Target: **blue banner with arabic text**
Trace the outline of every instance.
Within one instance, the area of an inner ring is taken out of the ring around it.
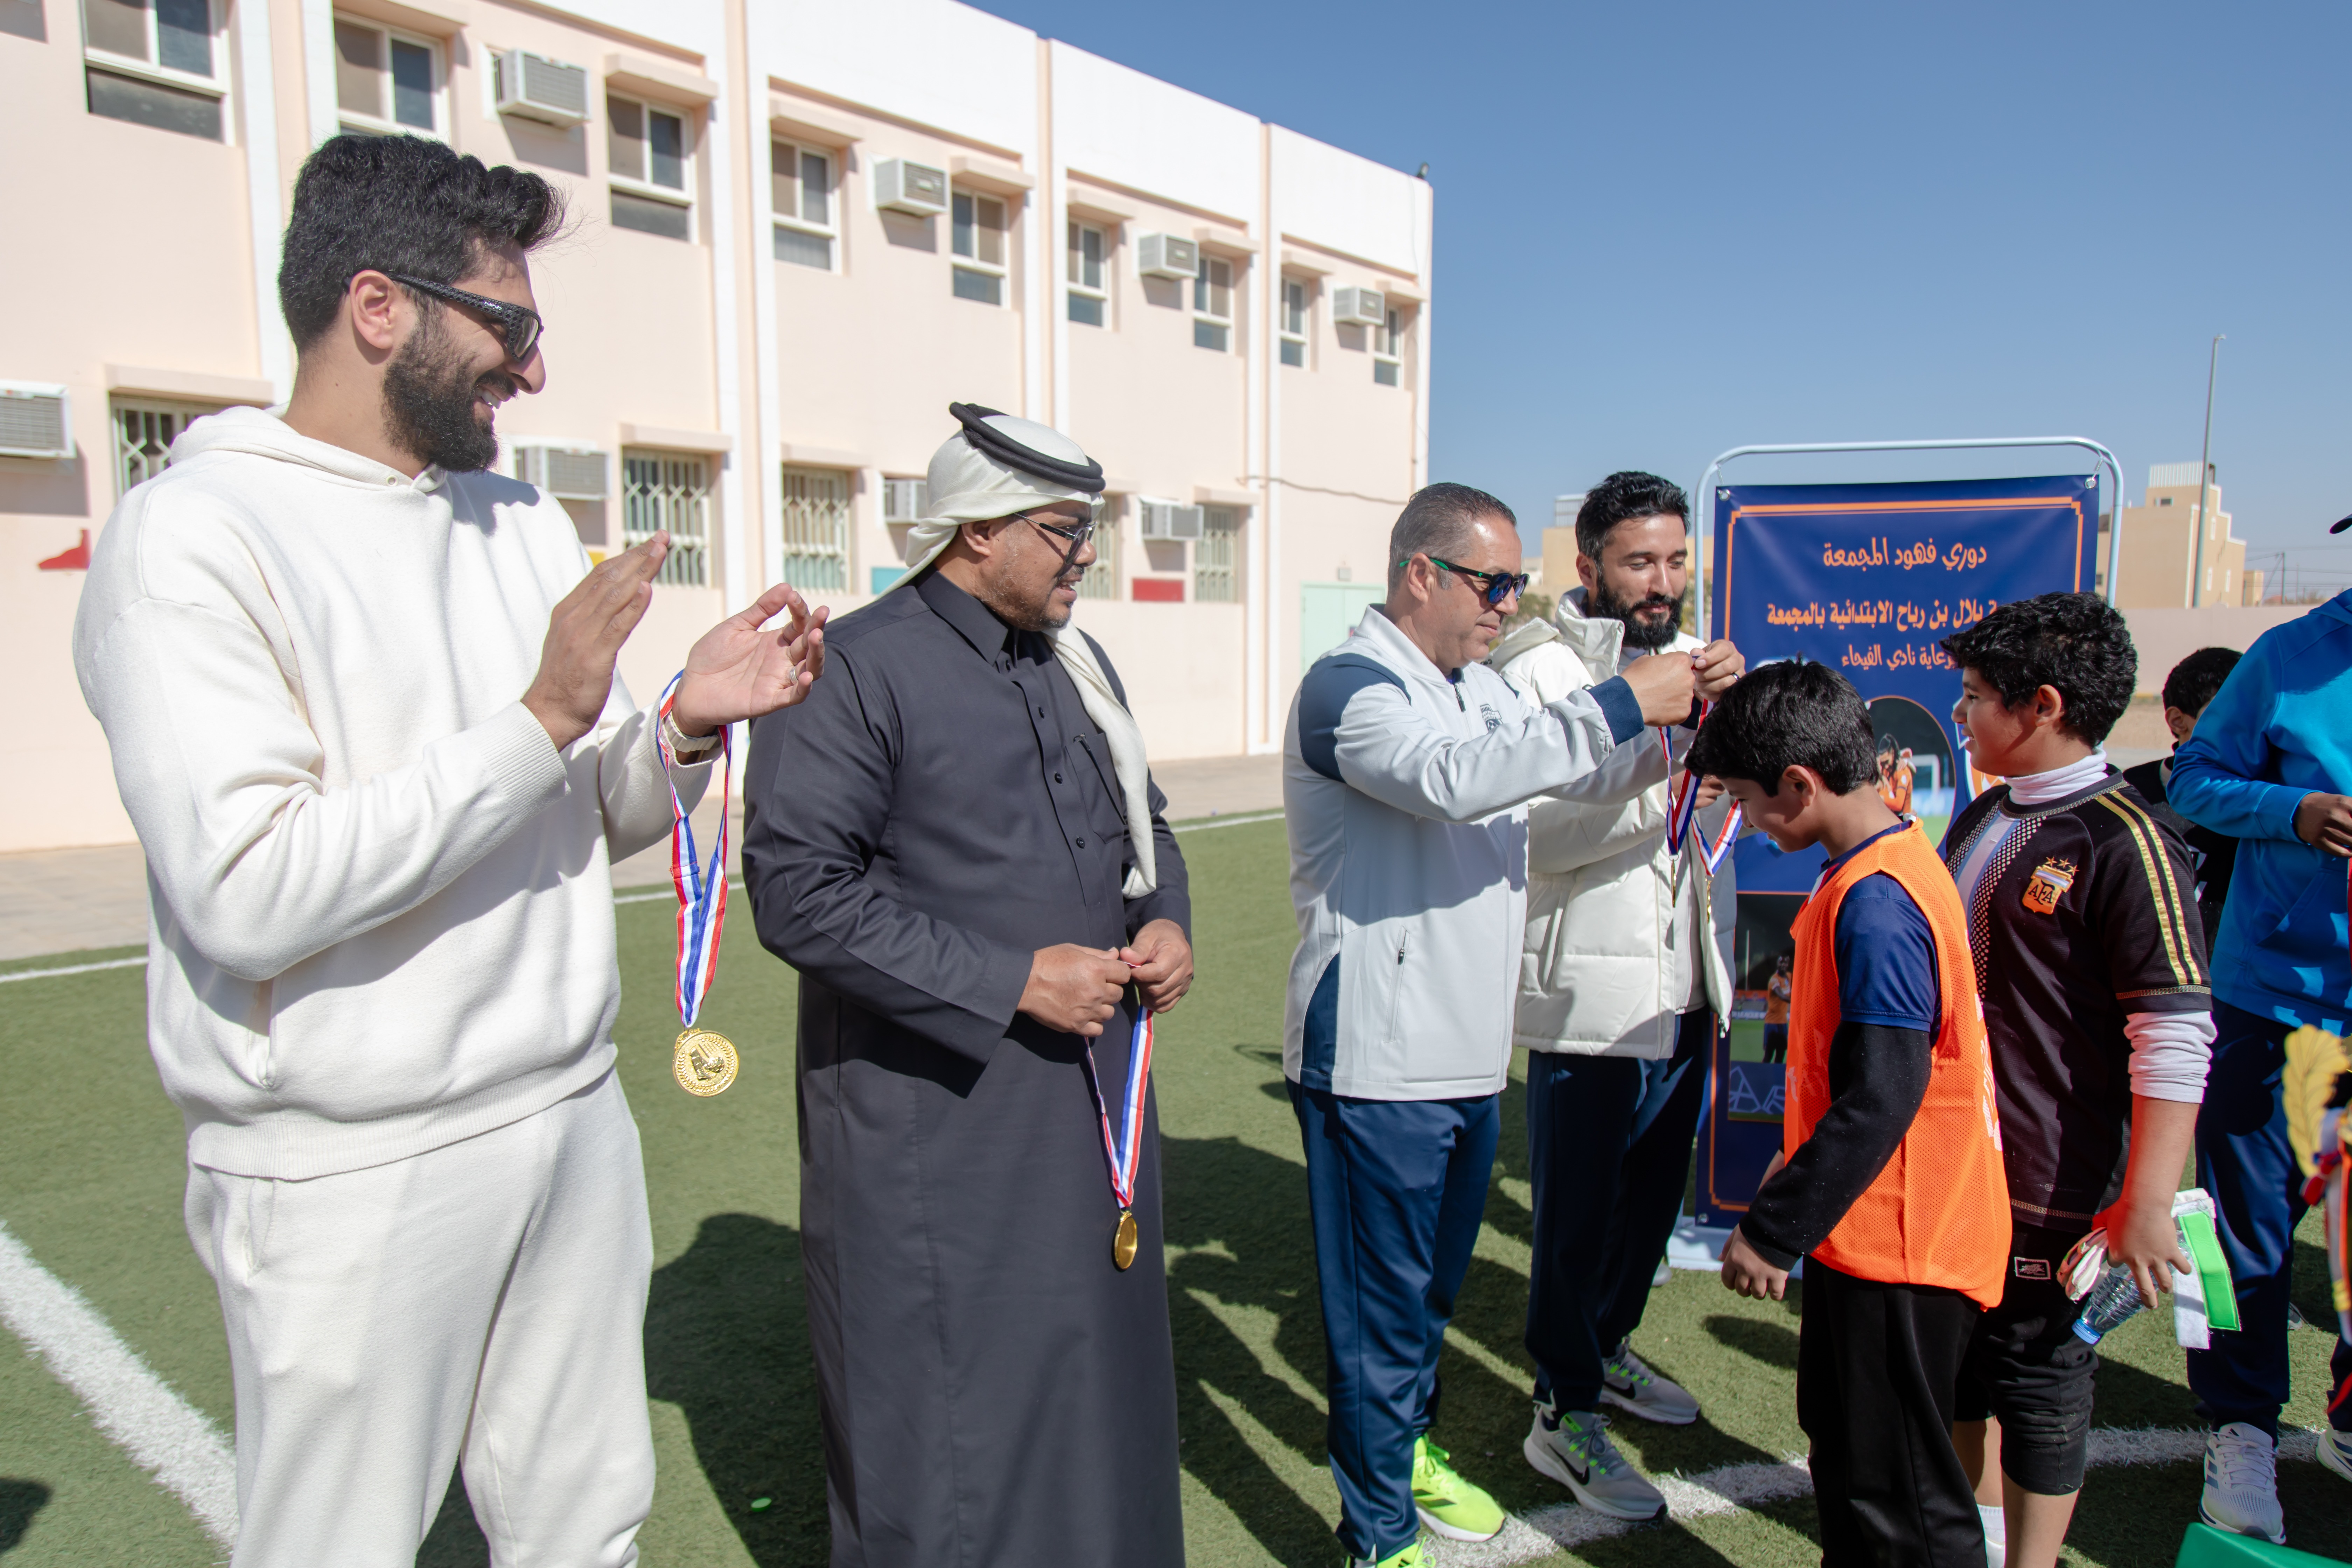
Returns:
[[[1951,816],[1980,788],[1950,718],[1959,679],[1937,644],[2003,603],[2052,591],[2095,591],[2101,498],[2096,476],[1868,485],[1721,487],[1715,493],[1710,586],[1712,635],[1736,642],[1751,668],[1797,657],[1837,668],[1868,700],[1877,732],[1880,793],[1899,814],[1914,818],[1937,845]],[[1739,908],[1733,958],[1734,1017],[1711,1062],[1699,1150],[1698,1218],[1706,1225],[1735,1225],[1780,1143],[1790,921],[1823,863],[1820,850],[1783,856],[1760,835],[1748,834],[1735,850]]]

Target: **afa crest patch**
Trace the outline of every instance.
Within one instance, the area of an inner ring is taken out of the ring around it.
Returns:
[[[2030,911],[2046,916],[2054,913],[2061,900],[2077,875],[2077,867],[2069,860],[2054,857],[2045,860],[2033,870],[2021,897],[2022,906]]]

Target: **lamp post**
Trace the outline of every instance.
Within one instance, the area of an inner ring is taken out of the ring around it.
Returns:
[[[2197,531],[2193,557],[2190,602],[2192,607],[2200,606],[2204,583],[2202,565],[2205,541],[2211,513],[2210,434],[2215,379],[2218,364],[2218,347],[2224,335],[2217,333],[2212,341],[2209,362],[2209,383],[2202,451],[2200,458],[2200,492],[2196,521]]]

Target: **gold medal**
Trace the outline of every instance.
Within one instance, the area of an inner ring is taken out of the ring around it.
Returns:
[[[723,1036],[706,1029],[688,1028],[677,1037],[674,1055],[674,1073],[680,1087],[692,1095],[708,1098],[724,1092],[735,1081],[740,1063],[736,1047]]]
[[[1131,1209],[1122,1209],[1115,1234],[1113,1258],[1116,1267],[1123,1271],[1130,1268],[1137,1255],[1139,1245],[1139,1229]]]

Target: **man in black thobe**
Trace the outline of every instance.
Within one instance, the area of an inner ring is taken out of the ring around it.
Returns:
[[[835,1568],[1063,1564],[1174,1568],[1183,1561],[1174,1384],[1161,1240],[1156,1121],[1147,1098],[1132,1205],[1140,1242],[1127,1269],[1113,1260],[1120,1214],[1082,1059],[1091,1048],[1113,1134],[1118,1132],[1137,1006],[1171,1006],[1192,978],[1186,876],[1116,674],[1067,622],[1102,481],[1098,466],[1051,428],[959,404],[962,429],[932,459],[932,517],[913,531],[911,582],[828,627],[829,672],[805,702],[753,728],[746,782],[745,880],[762,942],[800,972],[798,1058],[803,1243]]]

